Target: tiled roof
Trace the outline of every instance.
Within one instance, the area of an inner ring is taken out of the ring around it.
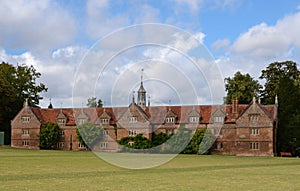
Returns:
[[[205,124],[210,123],[212,114],[219,108],[226,114],[225,123],[232,123],[235,121],[232,117],[232,105],[218,105],[220,106],[212,105],[200,105],[196,106],[152,106],[143,111],[143,115],[147,116],[147,117],[151,123],[162,124],[165,120],[165,118],[170,107],[172,113],[177,116],[177,122],[188,123],[189,117],[191,112],[195,112],[199,113],[201,117],[199,122]],[[67,119],[66,125],[76,125],[76,119],[83,111],[86,116],[87,115],[90,121],[95,122],[99,122],[99,117],[104,114],[104,108],[76,108],[74,109],[70,108],[46,109],[36,108],[32,108],[32,110],[37,117],[41,122],[52,122],[56,123],[57,116],[62,112],[66,117]],[[121,118],[123,114],[127,112],[129,108],[127,107],[116,107],[112,108],[105,108],[105,113],[111,117],[110,124],[116,124],[117,120]],[[274,118],[275,114],[275,109],[274,105],[262,105],[261,107],[269,117]],[[239,104],[238,107],[239,116],[248,108],[250,104]]]

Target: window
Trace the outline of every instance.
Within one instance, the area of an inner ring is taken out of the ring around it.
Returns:
[[[129,130],[129,136],[135,136],[137,134],[136,130]]]
[[[253,136],[259,135],[259,129],[255,128],[251,128],[250,131],[250,135],[255,135]]]
[[[252,121],[258,121],[259,119],[259,114],[249,114],[249,120]]]
[[[192,123],[198,123],[199,121],[199,117],[189,117],[189,122]]]
[[[78,148],[84,148],[86,147],[82,144],[78,143]]]
[[[175,121],[175,117],[167,117],[165,121],[167,123],[174,123]]]
[[[29,140],[22,140],[22,145],[24,146],[28,146],[29,144]]]
[[[131,116],[127,119],[129,119],[129,123],[136,123],[137,121],[137,117]]]
[[[58,142],[57,145],[58,150],[59,149],[63,149],[64,147],[64,142]]]
[[[61,119],[57,119],[57,123],[60,125],[66,124],[65,123],[65,119],[59,118]]]
[[[257,142],[251,142],[250,145],[250,150],[258,150],[259,148],[259,143]]]
[[[79,121],[79,125],[81,125],[87,122],[87,120],[88,119],[82,118],[77,121]]]
[[[28,123],[30,121],[30,117],[28,116],[23,116],[21,117],[22,123]]]
[[[60,130],[59,133],[60,136],[64,136],[64,131],[62,130]]]
[[[102,118],[101,120],[100,118],[100,123],[103,124],[109,124],[109,119],[107,118]]]
[[[103,134],[104,136],[108,136],[108,130],[103,130]]]
[[[219,150],[223,149],[223,145],[222,142],[217,142],[216,149]]]
[[[224,123],[224,117],[214,117],[214,122],[217,123]]]
[[[105,149],[108,147],[108,143],[106,142],[101,142],[100,144],[100,148]]]
[[[29,135],[29,130],[27,129],[23,129],[22,132],[23,135]]]

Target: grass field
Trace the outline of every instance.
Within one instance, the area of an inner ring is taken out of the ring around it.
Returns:
[[[19,190],[73,190],[117,190],[115,191],[127,190],[223,190],[300,190],[300,159],[296,158],[256,157],[212,156],[186,155],[180,155],[169,162],[159,167],[141,170],[129,170],[113,166],[103,161],[90,152],[52,151],[36,151],[30,150],[14,149],[7,147],[0,147],[0,191]]]

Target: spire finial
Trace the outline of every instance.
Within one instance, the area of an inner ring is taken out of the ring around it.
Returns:
[[[28,107],[28,98],[25,98],[24,107]]]
[[[169,100],[169,112],[171,109],[170,104],[171,106],[171,100]]]
[[[132,103],[136,102],[135,101],[135,98],[134,97],[135,91],[132,91]]]
[[[144,69],[142,67],[141,72],[141,85],[143,82],[143,73]]]

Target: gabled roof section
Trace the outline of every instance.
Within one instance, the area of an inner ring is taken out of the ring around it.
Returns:
[[[107,113],[105,108],[104,107],[102,114],[98,117],[100,118],[104,118],[111,119],[111,116]]]
[[[56,118],[59,119],[67,119],[67,118],[61,109],[61,113],[60,111]]]
[[[251,113],[255,114],[259,112],[257,109],[261,110],[265,115],[269,117],[269,119],[274,120],[275,118],[274,112],[274,107],[272,106],[264,106],[256,102],[256,100],[252,100],[250,103],[243,111],[239,116],[238,118],[244,114],[245,112],[249,110],[249,113]]]
[[[190,112],[188,116],[191,117],[200,117],[200,113],[197,111],[196,110],[194,106],[191,112]]]
[[[177,115],[173,112],[171,107],[169,107],[167,112],[165,116],[168,117],[177,117]]]

